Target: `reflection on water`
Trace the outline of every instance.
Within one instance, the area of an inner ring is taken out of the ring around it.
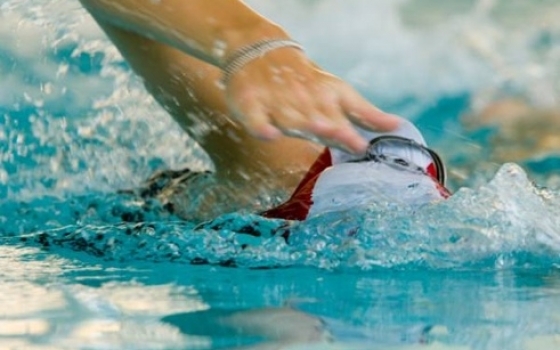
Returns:
[[[5,0],[0,3],[0,179],[0,347],[14,349],[84,348],[91,349],[201,349],[247,346],[257,349],[498,349],[560,349],[559,311],[560,215],[557,139],[560,83],[560,9],[557,0],[459,0],[440,2],[432,0],[353,0],[351,6],[342,0],[286,1],[248,1],[289,29],[318,63],[345,78],[381,106],[414,120],[451,166],[453,187],[468,185],[447,202],[413,211],[383,206],[323,216],[311,222],[285,227],[287,223],[236,213],[219,218],[220,227],[181,222],[159,205],[116,193],[117,189],[134,187],[158,168],[209,167],[207,159],[153,101],[109,42],[74,0]],[[246,224],[255,225],[261,237],[238,234]],[[275,235],[285,229],[292,230],[289,243]],[[358,229],[355,238],[344,233]]]
[[[380,270],[364,273],[359,271],[329,272],[323,270],[298,268],[265,270],[249,270],[162,264],[140,264],[139,269],[107,265],[101,270],[97,263],[72,262],[71,254],[55,254],[60,266],[48,270],[31,278],[1,284],[2,305],[11,306],[2,310],[0,344],[4,348],[28,348],[47,349],[53,347],[100,349],[205,349],[241,347],[254,350],[275,349],[366,349],[374,346],[391,349],[544,349],[555,349],[560,332],[559,297],[560,277],[555,269],[536,269],[492,271],[402,271]],[[18,256],[18,248],[3,248],[14,269],[25,270],[29,262],[23,254]],[[41,252],[27,250],[27,258],[34,253],[40,261]]]
[[[144,274],[133,268],[114,268],[97,264],[89,264],[69,258],[64,258],[51,254],[47,255],[36,249],[6,246],[1,248],[0,265],[6,267],[0,273],[3,282],[0,286],[0,303],[2,307],[0,314],[0,345],[3,349],[96,348],[144,348],[157,349],[184,348],[186,344],[195,341],[205,345],[209,342],[180,335],[177,330],[157,321],[171,311],[192,312],[209,307],[199,297],[195,288],[189,285],[179,286],[171,284],[147,285],[131,280],[137,277],[144,278]]]

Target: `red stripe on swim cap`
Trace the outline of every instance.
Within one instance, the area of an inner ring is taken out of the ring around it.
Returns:
[[[443,198],[447,198],[451,196],[451,192],[442,184],[437,180],[439,175],[437,169],[437,168],[434,163],[430,163],[426,169],[426,173],[433,179],[436,184],[439,191],[439,192]]]
[[[437,169],[434,163],[432,163],[434,162],[430,163],[426,169],[427,174],[431,176],[432,178],[437,179],[439,174],[438,175]]]
[[[312,193],[319,176],[324,170],[332,165],[332,159],[331,154],[328,148],[326,148],[319,156],[308,171],[291,196],[286,202],[276,207],[261,213],[262,216],[270,218],[275,218],[287,220],[297,220],[301,221],[306,219],[312,204]]]

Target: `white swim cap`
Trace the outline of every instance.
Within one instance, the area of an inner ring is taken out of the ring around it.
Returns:
[[[374,132],[360,129],[360,134],[370,141],[370,147],[366,155],[354,155],[335,149],[330,149],[333,165],[322,172],[315,185],[312,195],[312,205],[309,212],[309,216],[313,216],[330,211],[344,210],[358,206],[387,203],[397,203],[405,205],[419,205],[444,198],[449,193],[444,189],[445,171],[438,156],[426,148],[426,142],[417,128],[409,121],[402,119],[398,128],[390,132]],[[434,166],[437,170],[433,175]]]

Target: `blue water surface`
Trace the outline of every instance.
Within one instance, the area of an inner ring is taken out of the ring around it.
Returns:
[[[379,105],[412,119],[449,165],[454,195],[447,201],[412,209],[381,202],[350,211],[330,212],[302,223],[267,219],[249,213],[227,213],[206,223],[190,222],[176,216],[156,200],[147,200],[119,190],[135,188],[155,170],[185,167],[205,169],[210,165],[204,154],[153,101],[119,55],[77,3],[67,0],[52,0],[49,6],[38,0],[18,1],[6,0],[0,4],[0,200],[0,349],[523,349],[556,349],[560,347],[560,188],[558,180],[558,154],[539,154],[516,162],[498,161],[492,156],[492,138],[499,131],[490,124],[467,130],[462,121],[480,100],[504,90],[536,99],[556,95],[557,46],[560,30],[552,26],[515,28],[519,13],[539,15],[550,10],[546,1],[537,6],[515,0],[511,8],[499,1],[491,8],[460,1],[434,9],[428,0],[418,6],[406,1],[356,0],[353,9],[336,0],[320,0],[307,3],[262,1],[253,5],[290,28],[317,61],[348,80]],[[496,40],[498,59],[471,51],[491,39]],[[342,19],[348,28],[332,34],[331,42],[324,42],[324,27]],[[489,33],[513,33],[507,45]]]

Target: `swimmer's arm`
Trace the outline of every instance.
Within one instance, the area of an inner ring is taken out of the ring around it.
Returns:
[[[356,130],[356,126],[368,129],[389,131],[398,127],[399,119],[381,111],[367,101],[348,84],[316,66],[301,50],[289,46],[273,51],[247,64],[228,79],[223,96],[230,113],[253,136],[267,140],[278,139],[282,134],[320,142],[325,145],[360,153],[366,150],[368,143]],[[284,39],[289,37],[285,31],[252,10],[239,0],[80,0],[98,22],[112,25],[171,46],[220,68],[224,67],[225,60],[238,49],[264,39]]]
[[[95,16],[98,21],[104,21],[174,47],[215,66],[221,67],[225,59],[235,50],[258,41],[268,39],[285,39],[289,38],[288,34],[279,26],[269,21],[252,10],[241,1],[235,0],[80,0],[86,9]]]

